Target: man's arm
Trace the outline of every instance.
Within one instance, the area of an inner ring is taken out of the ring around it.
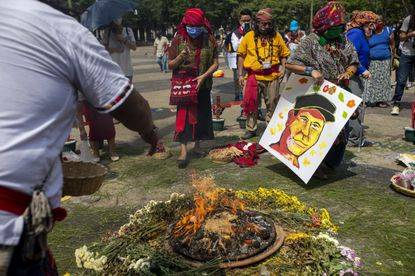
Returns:
[[[109,113],[114,117],[130,130],[138,132],[145,142],[149,143],[154,149],[158,142],[158,138],[152,118],[151,110],[149,105],[147,101],[134,89],[131,93],[123,103],[117,108]]]

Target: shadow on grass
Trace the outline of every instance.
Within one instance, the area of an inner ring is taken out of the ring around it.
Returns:
[[[334,174],[330,174],[328,180],[321,180],[312,178],[308,184],[306,184],[283,163],[279,163],[272,165],[266,167],[266,168],[282,176],[289,179],[298,185],[308,190],[309,190],[333,183],[338,181],[346,179],[357,175],[355,173],[349,170],[349,166],[345,164],[339,167]]]
[[[268,166],[266,168],[280,175],[289,179],[298,185],[308,190],[321,187],[326,185],[352,177],[358,175],[349,169],[356,165],[351,161],[355,156],[353,152],[346,150],[344,158],[342,163],[333,173],[329,174],[327,180],[322,180],[313,178],[306,184],[293,172],[283,163],[279,163]]]

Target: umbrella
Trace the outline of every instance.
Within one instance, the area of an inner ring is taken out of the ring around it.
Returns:
[[[101,27],[108,26],[112,22],[117,19],[122,17],[125,13],[133,11],[137,6],[137,4],[131,0],[97,0],[94,4],[89,7],[81,16],[81,24],[88,28],[89,30],[94,31]]]

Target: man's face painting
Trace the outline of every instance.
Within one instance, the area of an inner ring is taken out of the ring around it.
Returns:
[[[292,154],[296,156],[300,156],[314,145],[316,144],[326,123],[323,116],[319,111],[314,109],[310,111],[299,111],[294,120],[288,127],[290,131],[290,135],[287,139],[287,148]]]

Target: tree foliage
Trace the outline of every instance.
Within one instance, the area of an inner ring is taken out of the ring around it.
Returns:
[[[244,8],[249,8],[255,12],[264,7],[269,7],[273,9],[277,27],[281,30],[286,28],[291,20],[295,19],[299,22],[303,29],[309,29],[311,3],[314,2],[314,12],[323,6],[328,0],[243,0],[239,1],[235,0],[223,0],[219,1],[207,0],[133,0],[138,4],[137,11],[137,15],[131,14],[127,16],[127,21],[132,27],[146,29],[155,29],[164,30],[169,27],[177,25],[180,21],[186,9],[192,7],[200,7],[205,11],[212,25],[215,29],[221,27],[229,26],[233,27],[237,24],[239,11]],[[341,0],[349,15],[354,10],[371,10],[383,16],[387,24],[396,23],[407,15],[414,8],[413,0]],[[93,0],[72,0],[74,7],[79,10],[84,10],[95,1]]]

